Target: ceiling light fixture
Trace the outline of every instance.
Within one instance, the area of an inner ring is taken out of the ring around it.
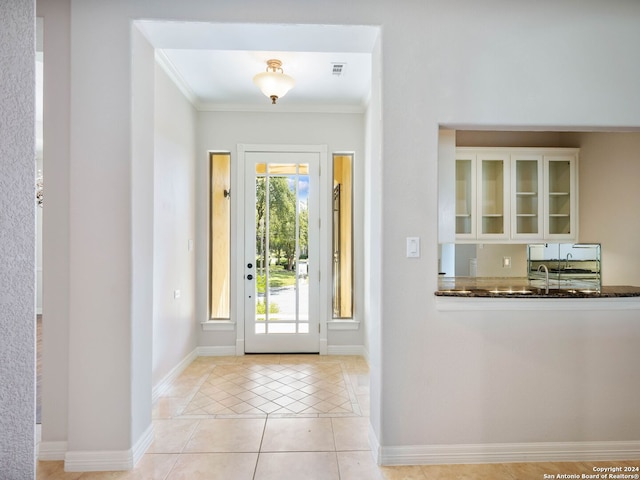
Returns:
[[[290,76],[285,74],[282,68],[282,61],[275,59],[271,59],[267,61],[267,67],[266,71],[255,75],[253,79],[254,84],[259,87],[263,94],[272,99],[272,104],[276,104],[277,99],[283,97],[289,90],[295,86],[295,80]]]

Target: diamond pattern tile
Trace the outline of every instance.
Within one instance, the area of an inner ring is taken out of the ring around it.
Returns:
[[[303,363],[280,363],[226,364],[216,365],[181,412],[182,416],[253,416],[257,415],[316,416],[324,414],[361,415],[354,389],[351,385],[350,375],[340,362],[317,362]]]

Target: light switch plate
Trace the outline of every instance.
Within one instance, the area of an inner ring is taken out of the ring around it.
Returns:
[[[420,258],[420,237],[406,237],[406,258]]]

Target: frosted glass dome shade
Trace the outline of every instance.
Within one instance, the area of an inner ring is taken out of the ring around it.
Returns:
[[[269,60],[267,70],[254,76],[253,81],[256,86],[258,86],[265,96],[271,98],[273,104],[275,104],[277,99],[283,97],[289,90],[295,86],[295,81],[291,76],[284,74],[284,73],[281,67],[281,62],[277,60]]]

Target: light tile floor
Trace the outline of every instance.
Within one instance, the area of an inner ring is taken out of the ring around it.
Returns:
[[[135,469],[129,472],[94,472],[76,473],[64,472],[63,462],[38,462],[36,479],[43,480],[374,480],[514,480],[543,479],[545,474],[592,474],[594,466],[636,466],[640,462],[550,463],[378,467],[374,462],[368,445],[369,384],[367,363],[361,358],[346,356],[279,355],[247,356],[241,357],[200,357],[189,366],[162,395],[154,409],[155,440]]]

